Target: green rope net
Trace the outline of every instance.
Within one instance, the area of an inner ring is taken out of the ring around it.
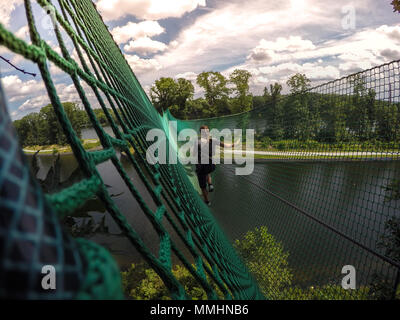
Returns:
[[[145,138],[149,128],[164,128],[164,121],[155,110],[120,51],[91,1],[59,0],[57,9],[48,1],[36,1],[43,8],[54,8],[54,30],[62,56],[57,53],[41,38],[36,26],[31,1],[24,1],[32,45],[24,42],[0,25],[0,44],[36,63],[39,69],[54,111],[85,177],[82,181],[56,194],[44,196],[29,173],[26,162],[16,141],[15,135],[4,107],[0,118],[2,135],[0,188],[1,192],[1,215],[0,234],[1,239],[0,296],[8,298],[61,298],[105,299],[122,297],[121,280],[115,264],[106,250],[85,240],[76,241],[62,233],[56,214],[60,218],[72,213],[95,195],[99,198],[125,235],[145,260],[157,273],[163,281],[173,299],[190,299],[182,284],[173,276],[171,257],[173,253],[203,288],[209,299],[217,299],[216,286],[226,299],[264,299],[253,278],[219,227],[209,210],[202,202],[180,165],[149,165],[146,160],[146,151],[149,145]],[[149,249],[112,199],[96,166],[110,159],[139,206],[159,236],[159,252],[157,256]],[[49,70],[49,60],[70,77],[102,145],[103,150],[92,152],[85,151],[64,110]],[[132,181],[117,156],[117,152],[124,152],[141,179],[156,206],[156,210],[152,210]],[[108,134],[97,119],[81,81],[85,82],[92,89],[112,128],[113,135]],[[42,268],[46,264],[54,265],[61,280],[53,293],[41,288]],[[185,257],[164,226],[166,219],[189,251],[190,257]],[[81,66],[71,58],[64,37],[71,41],[79,57]],[[35,203],[29,207],[28,201]],[[116,117],[115,121],[109,107]]]
[[[85,177],[82,181],[55,194],[45,196],[30,175],[5,108],[0,116],[0,213],[0,244],[0,297],[35,298],[122,298],[118,269],[106,249],[85,240],[71,238],[61,230],[58,219],[71,214],[95,195],[99,198],[124,234],[146,261],[158,274],[174,299],[190,298],[172,272],[172,254],[189,271],[210,299],[217,299],[216,287],[226,299],[301,298],[329,299],[394,298],[400,277],[400,263],[395,227],[399,218],[400,170],[399,154],[400,128],[400,69],[397,61],[310,89],[306,89],[275,99],[267,99],[264,106],[242,114],[190,121],[177,120],[168,112],[161,117],[152,105],[90,0],[59,0],[56,5],[54,30],[62,56],[53,50],[40,36],[36,28],[30,0],[24,0],[32,44],[24,42],[0,25],[0,44],[37,64],[58,120]],[[255,129],[255,147],[264,150],[257,153],[253,173],[248,176],[235,176],[236,165],[220,164],[215,173],[215,193],[211,211],[201,200],[193,168],[181,165],[150,165],[146,160],[146,151],[150,145],[145,136],[149,129],[157,128],[167,133],[174,149],[179,144],[169,136],[168,121],[176,121],[178,133],[185,129],[197,130],[206,123],[211,129]],[[110,160],[159,237],[158,256],[150,250],[113,200],[96,166]],[[70,76],[102,146],[100,151],[85,151],[64,110],[49,71],[49,61]],[[40,288],[41,269],[44,264],[53,264],[62,275],[56,294],[47,292]],[[155,209],[144,199],[119,159],[117,152],[124,152],[155,205]],[[112,135],[104,130],[94,112],[82,82],[91,88],[112,129]],[[357,290],[345,290],[341,288],[342,267],[352,265],[357,272]],[[235,239],[247,238],[249,256],[240,258],[233,246]],[[71,42],[79,58],[79,64],[73,60],[65,43],[65,37]],[[166,229],[164,221],[169,223],[186,250],[182,249]],[[280,244],[270,247],[263,241],[272,237]],[[41,7],[48,8],[50,1],[36,0]],[[268,233],[260,240],[256,235],[264,232],[266,226]],[[15,278],[23,279],[15,285]]]
[[[311,88],[307,88],[276,97],[267,96],[263,106],[244,113],[201,120],[177,120],[169,112],[166,117],[171,121],[177,121],[177,134],[186,129],[198,130],[204,124],[212,130],[243,129],[242,136],[246,136],[245,129],[254,129],[255,165],[252,175],[235,176],[235,165],[220,164],[217,168],[215,179],[216,194],[213,199],[213,212],[219,224],[223,226],[232,242],[243,237],[248,231],[263,226],[283,245],[284,251],[288,253],[287,263],[293,270],[284,277],[278,273],[287,270],[286,265],[267,257],[263,260],[269,270],[269,278],[283,280],[280,284],[259,284],[270,298],[319,299],[388,299],[399,298],[400,262],[399,240],[400,222],[400,82],[399,60]],[[346,266],[354,266],[357,277],[357,290],[342,291],[341,280],[345,275],[341,270]]]

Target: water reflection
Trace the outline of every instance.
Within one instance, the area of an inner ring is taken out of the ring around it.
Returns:
[[[211,196],[213,205],[211,209],[218,222],[231,241],[242,238],[249,230],[266,225],[270,233],[284,245],[285,250],[290,252],[289,261],[298,284],[313,284],[317,281],[325,282],[330,278],[341,278],[341,268],[345,265],[354,265],[358,271],[359,279],[365,281],[371,274],[371,270],[382,270],[390,267],[386,264],[301,214],[275,197],[254,186],[254,184],[271,191],[321,220],[377,251],[384,252],[376,246],[384,230],[384,223],[393,216],[400,216],[399,201],[394,199],[388,201],[385,189],[395,178],[400,176],[400,162],[391,161],[369,162],[282,162],[272,161],[267,163],[257,163],[253,174],[247,177],[252,183],[232,174],[230,167],[219,166],[214,176],[215,191]],[[142,257],[124,236],[102,203],[97,198],[93,198],[71,216],[66,218],[63,223],[74,236],[85,237],[108,248],[123,269],[131,263],[142,261]],[[158,253],[159,238],[138,204],[134,199],[112,163],[108,161],[97,166],[112,198],[145,243],[154,254]],[[50,193],[58,191],[81,180],[83,176],[73,155],[30,156],[32,169],[46,192]],[[136,187],[152,210],[156,207],[138,175],[127,159],[119,154],[119,159]],[[196,177],[190,167],[184,167],[196,187]],[[184,245],[173,234],[172,238],[183,251]]]

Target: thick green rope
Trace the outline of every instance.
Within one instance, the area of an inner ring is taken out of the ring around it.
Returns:
[[[210,299],[217,299],[216,292],[207,280],[205,272],[227,298],[263,298],[256,284],[228,242],[216,243],[209,240],[219,234],[218,238],[224,237],[210,213],[187,180],[182,184],[180,175],[185,175],[184,170],[177,171],[171,166],[150,166],[146,160],[146,151],[150,144],[145,139],[148,129],[164,127],[163,121],[150,102],[91,1],[58,0],[62,12],[55,11],[57,22],[54,31],[63,56],[57,53],[42,39],[37,31],[30,1],[24,0],[25,7],[32,43],[31,45],[17,38],[0,24],[0,44],[37,64],[58,120],[86,179],[56,194],[47,196],[47,200],[60,217],[68,215],[95,196],[102,200],[106,208],[123,232],[147,262],[160,276],[174,299],[189,299],[183,287],[172,274],[171,254],[174,253],[204,289]],[[158,258],[149,250],[109,195],[96,166],[106,160],[111,160],[127,187],[160,238]],[[47,65],[48,60],[70,75],[91,122],[100,140],[103,150],[94,152],[85,151],[72,126],[61,104]],[[105,250],[79,239],[80,252],[87,264],[84,284],[77,298],[119,298],[119,281],[114,266],[110,261]],[[114,148],[125,152],[157,207],[153,212],[132,182],[117,156]],[[111,126],[115,138],[106,133],[98,120],[79,80],[85,81],[92,89]],[[186,258],[172,240],[163,223],[166,218],[188,249],[193,257]],[[59,28],[63,28],[75,46],[82,68],[71,58]],[[38,4],[43,7],[51,5],[51,1],[37,0]],[[105,103],[108,103],[117,119],[117,124]],[[130,151],[130,147],[134,148],[135,158]],[[196,263],[196,268],[192,267],[191,259]],[[100,93],[104,94],[106,101]]]

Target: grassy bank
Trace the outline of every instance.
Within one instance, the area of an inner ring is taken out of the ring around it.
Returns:
[[[23,149],[24,153],[29,154],[33,154],[39,151],[39,154],[43,155],[48,154],[65,154],[72,153],[72,148],[68,145],[62,146],[64,145],[48,145],[42,146],[36,145],[34,146],[28,146],[24,148]],[[101,145],[99,140],[97,139],[85,139],[81,141],[85,150],[92,150],[101,149]]]

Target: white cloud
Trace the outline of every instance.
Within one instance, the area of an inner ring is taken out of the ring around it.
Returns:
[[[5,27],[9,27],[9,25],[11,18],[11,14],[17,6],[21,5],[23,2],[23,0],[10,0],[6,1],[2,1],[0,4],[0,23],[2,23]]]
[[[43,107],[49,103],[49,99],[47,95],[41,95],[36,97],[28,99],[18,108],[18,111],[15,111],[15,116],[20,113],[22,112],[31,111],[35,111],[35,109],[38,109]]]
[[[222,66],[228,65],[227,69],[238,67],[246,67],[250,69],[272,65],[277,65],[290,62],[302,65],[306,62],[322,60],[319,65],[325,68],[330,64],[343,73],[349,60],[342,54],[352,52],[358,56],[357,61],[368,59],[372,65],[377,65],[388,61],[388,52],[383,50],[390,48],[400,39],[400,33],[396,26],[384,27],[380,30],[374,27],[352,30],[344,30],[342,26],[343,13],[341,8],[348,3],[343,0],[332,2],[328,11],[323,2],[315,0],[273,2],[262,0],[251,0],[245,1],[231,0],[216,2],[216,8],[200,16],[190,25],[182,30],[175,39],[175,47],[170,43],[167,50],[153,57],[163,68],[142,75],[141,79],[146,85],[161,77],[182,74],[190,71],[196,73],[211,70],[221,70]],[[357,11],[357,21],[368,21],[371,17],[371,12],[380,6],[374,0],[353,0],[353,4]],[[329,75],[338,73],[331,70],[324,70]],[[314,73],[314,77],[321,78],[319,69],[318,74]],[[276,77],[266,77],[272,80]]]
[[[171,76],[189,71],[196,72],[208,71],[229,63],[233,65],[243,62],[253,48],[260,44],[260,40],[275,41],[278,34],[291,40],[290,35],[296,36],[293,41],[300,42],[300,45],[310,47],[310,43],[296,34],[298,29],[305,25],[333,24],[331,15],[323,13],[310,20],[311,13],[302,15],[298,14],[294,16],[290,10],[290,5],[287,1],[279,2],[271,2],[263,0],[249,0],[244,3],[240,1],[220,2],[216,9],[198,17],[193,24],[186,28],[174,39],[176,46],[170,46],[163,54],[159,54],[154,57],[163,67],[157,74],[147,74],[142,79],[146,84],[162,76]],[[308,11],[312,12],[316,10],[315,5],[307,6]],[[286,44],[289,50],[295,50]],[[277,42],[282,47],[285,43]]]
[[[125,26],[121,27],[116,27],[111,30],[115,41],[119,44],[127,43],[130,39],[136,39],[144,37],[152,37],[164,33],[165,29],[156,21],[143,21],[138,23],[128,22]]]
[[[182,78],[192,81],[196,81],[197,77],[197,74],[193,72],[186,72],[184,73],[175,75],[175,77],[173,78],[180,79],[178,78]]]
[[[142,74],[148,72],[156,71],[161,69],[161,66],[156,59],[143,59],[136,55],[131,55],[125,54],[128,63],[131,67],[134,73],[138,74]]]
[[[124,51],[128,53],[132,53],[134,52],[138,53],[142,55],[147,55],[153,53],[161,52],[166,50],[167,49],[167,45],[162,42],[156,41],[151,39],[147,37],[143,37],[134,41],[130,41],[129,44],[124,46]]]
[[[15,109],[11,114],[14,119],[21,117],[26,114],[32,112],[36,112],[50,103],[50,101],[42,81],[31,80],[27,81],[23,81],[13,74],[12,76],[3,77],[2,81],[5,91],[11,103],[21,101],[16,111]],[[73,84],[59,83],[54,85],[61,102],[81,102],[80,97]],[[92,108],[98,108],[99,104],[94,93],[91,89],[85,82],[81,81],[81,84]]]
[[[125,44],[126,57],[134,72],[139,75],[144,88],[152,85],[156,79],[165,76],[177,78],[182,77],[194,81],[199,72],[213,70],[220,70],[227,75],[236,68],[245,68],[253,74],[252,83],[252,90],[275,81],[284,83],[289,76],[297,72],[305,73],[316,82],[329,80],[396,59],[400,52],[400,25],[381,26],[374,20],[369,24],[375,27],[361,28],[354,30],[343,30],[341,22],[343,17],[342,8],[349,1],[339,0],[331,3],[328,11],[325,3],[317,0],[270,1],[260,0],[228,0],[214,2],[216,7],[195,18],[190,25],[186,25],[168,45],[150,38],[164,33],[166,30],[155,20],[170,17],[180,17],[184,14],[206,4],[204,0],[97,0],[97,7],[102,10],[105,20],[116,19],[129,14],[134,15],[140,20],[148,20],[136,23],[130,22],[111,31],[118,44]],[[378,13],[375,9],[381,6],[376,0],[352,0],[353,4],[357,10],[357,21],[363,21],[364,25],[368,25],[368,17],[375,19]],[[150,59],[143,59],[139,55],[158,53]]]
[[[288,38],[280,37],[273,41],[269,41],[262,39],[257,46],[251,52],[248,58],[256,62],[269,62],[273,61],[276,57],[278,53],[282,53],[284,52],[288,53],[315,49],[314,44],[309,40],[304,40],[299,36],[291,36]]]
[[[400,51],[396,50],[393,50],[389,48],[382,50],[381,53],[382,56],[390,60],[395,60],[400,59]]]
[[[303,73],[307,75],[311,80],[332,80],[340,77],[340,72],[336,67],[332,66],[322,66],[317,63],[306,63],[302,64],[294,63],[285,63],[274,66],[262,67],[258,69],[263,75],[271,77],[272,76],[276,78],[288,77],[296,73]]]
[[[206,0],[138,0],[134,1],[130,0],[99,0],[97,3],[97,7],[105,20],[115,20],[123,17],[129,14],[134,16],[142,20],[158,20],[173,17],[178,18],[182,16],[186,13],[194,10],[199,6],[206,6]]]
[[[27,40],[29,39],[29,28],[28,26],[24,26],[22,27],[17,31],[15,35],[19,38],[20,38],[26,41]]]
[[[34,80],[22,81],[17,75],[6,76],[6,77],[2,78],[2,83],[6,92],[10,102],[20,101],[29,97],[33,95],[38,95],[36,94],[44,89],[44,84],[39,81]]]
[[[268,48],[277,52],[286,52],[284,51],[292,52],[308,50],[312,50],[315,49],[315,45],[309,40],[305,40],[301,38],[303,37],[297,36],[291,36],[287,38],[282,37],[278,37],[275,41],[267,41],[264,39],[261,40],[258,47],[267,49]]]

